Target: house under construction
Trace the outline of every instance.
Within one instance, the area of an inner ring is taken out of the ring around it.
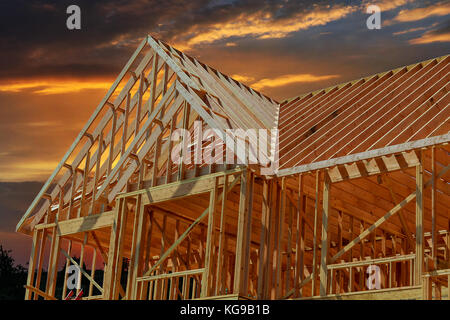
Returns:
[[[447,299],[450,282],[450,216],[449,155],[450,127],[449,86],[450,56],[443,56],[278,102],[148,35],[141,43],[17,226],[17,231],[33,236],[25,299],[64,299],[68,293],[67,278],[56,277],[58,269],[76,264],[91,286],[82,299],[178,300],[183,299]],[[250,133],[239,140],[247,147],[244,155],[234,154],[234,164],[224,160],[226,152],[211,151],[220,144],[209,139],[187,143],[196,133],[200,121],[202,132],[211,129],[223,137],[237,129]],[[251,130],[275,131],[280,132],[275,138],[271,135],[258,146],[269,149],[265,163],[250,163],[249,158],[256,139]],[[174,153],[188,160],[210,148],[212,161],[174,161]],[[188,132],[177,141],[171,138],[181,129]],[[103,271],[102,281],[97,280],[100,266]],[[57,293],[57,285],[64,289]]]

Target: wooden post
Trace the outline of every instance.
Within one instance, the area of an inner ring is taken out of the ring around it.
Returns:
[[[153,211],[148,211],[144,220],[145,222],[145,226],[143,226],[144,231],[142,242],[145,244],[141,246],[141,256],[144,262],[138,264],[137,274],[139,275],[144,274],[147,270],[149,263],[151,252],[151,241],[153,232]],[[147,299],[147,295],[149,291],[149,283],[145,282],[140,284],[141,288],[140,289],[140,297],[136,296],[136,299],[144,300]],[[189,261],[189,258],[186,259]]]
[[[109,249],[108,256],[108,260],[107,264],[105,268],[104,279],[104,285],[103,283],[104,291],[104,299],[109,300],[113,299],[113,282],[115,278],[114,272],[115,268],[116,260],[116,250],[118,243],[118,234],[120,229],[122,206],[126,206],[125,199],[120,199],[116,205],[114,212],[114,221],[111,229]]]
[[[228,179],[228,175],[225,175],[223,179],[223,185],[222,200],[220,220],[220,224],[219,243],[217,259],[216,282],[215,295],[219,295],[222,285],[222,281],[225,277],[224,272],[226,271],[224,267],[224,249],[226,232],[225,227],[226,229],[226,207],[227,195]]]
[[[122,288],[121,282],[123,259],[123,251],[125,243],[125,236],[127,223],[128,213],[127,198],[125,198],[120,212],[119,211],[120,217],[120,224],[117,242],[117,249],[115,257],[115,261],[114,270],[113,276],[114,276],[112,289],[113,295],[113,300],[117,300],[120,293],[123,297],[125,294]]]
[[[108,176],[111,172],[112,167],[114,160],[114,152],[116,131],[117,119],[117,114],[114,108],[110,108],[113,115],[112,120],[112,124],[110,140],[110,147],[108,161],[107,174]],[[139,119],[135,120],[138,121],[138,120]]]
[[[247,295],[248,275],[248,270],[249,258],[247,255],[247,248],[250,244],[250,238],[245,235],[247,228],[247,224],[252,222],[250,220],[251,214],[248,204],[250,186],[251,182],[251,174],[246,170],[242,172],[241,179],[240,193],[239,212],[237,229],[236,252],[233,292],[234,294]]]
[[[71,262],[70,261],[67,257],[64,271],[64,277],[63,290],[61,298],[64,299],[66,296],[67,290],[67,286],[68,272],[67,272]],[[70,255],[71,255],[72,249],[72,240],[69,240],[67,249],[67,253]]]
[[[88,214],[94,214],[95,206],[95,202],[97,191],[97,187],[100,177],[101,162],[101,158],[103,151],[103,129],[100,133],[98,140],[97,156],[96,161],[96,166],[94,178],[94,181],[92,189],[91,205]]]
[[[364,284],[365,275],[363,267],[360,267],[359,274],[359,284],[360,288],[363,288]],[[360,243],[360,255],[359,260],[364,260],[365,258],[365,248],[364,244],[365,240],[363,238]],[[360,220],[359,219],[360,233],[359,231],[360,234],[364,232],[365,228],[365,224],[364,221]]]
[[[423,281],[423,300],[432,300],[432,284],[433,282],[431,277],[427,276]]]
[[[38,289],[40,289],[41,278],[42,274],[42,269],[45,251],[48,232],[45,228],[42,232],[42,233],[39,250],[39,261],[37,267],[37,273],[35,287]],[[34,293],[34,300],[38,300],[38,295]]]
[[[251,255],[251,245],[252,223],[253,197],[253,194],[255,175],[249,172],[249,183],[246,191],[248,196],[247,199],[247,207],[244,234],[244,260],[244,286],[243,291],[247,293],[248,284],[250,259]]]
[[[140,123],[142,108],[142,100],[144,93],[144,88],[145,76],[143,72],[141,72],[140,76],[138,92],[138,100],[136,110],[136,115],[134,133],[135,137],[136,137],[139,131]],[[149,114],[151,114],[151,110],[149,110]]]
[[[91,278],[94,279],[95,279],[96,263],[97,253],[97,249],[95,248],[93,248],[92,256],[91,273]],[[93,294],[93,283],[91,280],[89,287],[89,296],[92,296]]]
[[[282,178],[281,187],[280,203],[278,215],[278,222],[277,227],[278,227],[276,243],[277,244],[276,267],[276,280],[274,284],[276,288],[276,299],[280,298],[281,294],[282,286],[281,273],[283,261],[282,256],[283,246],[282,246],[284,234],[283,233],[284,220],[286,208],[286,178]]]
[[[424,188],[423,180],[423,176],[422,153],[421,155],[421,163],[416,166],[416,242],[415,275],[415,285],[421,285],[422,283],[423,264],[424,252],[423,237],[424,239],[423,220],[423,186]]]
[[[50,296],[55,297],[56,281],[59,254],[60,242],[60,236],[57,231],[55,226],[54,239],[54,244],[52,248],[53,251],[51,255],[52,256],[51,263],[50,265],[49,263],[47,278],[48,276],[48,285],[47,292]]]
[[[304,228],[305,226],[304,217],[304,213],[305,202],[303,188],[304,177],[301,175],[299,175],[298,180],[298,204],[297,213],[296,236],[296,249],[295,262],[296,260],[294,279],[294,291],[295,289],[294,297],[300,297],[303,290],[299,287],[300,281],[304,280],[303,279],[304,265],[304,252],[305,246],[304,242],[305,232]]]
[[[126,295],[128,299],[137,299],[137,282],[136,284],[138,266],[141,262],[142,254],[141,249],[142,235],[144,224],[145,205],[142,204],[142,195],[137,196],[137,203],[135,211],[135,220],[133,238],[132,251],[132,255],[130,260],[130,264],[128,270],[128,278],[127,293]]]
[[[88,237],[89,233],[87,232],[84,233],[84,238],[82,244],[80,254],[80,260],[79,265],[80,263],[80,268],[83,268],[84,262],[85,249],[88,239]],[[78,295],[80,291],[80,289],[77,289],[76,294]]]
[[[344,214],[340,209],[338,212],[338,250],[339,252],[342,248],[343,242],[343,224]],[[336,286],[335,284],[336,289],[336,293],[339,293],[344,292],[343,286],[344,276],[343,272],[336,272],[336,282],[335,280]],[[333,286],[333,282],[331,280],[331,286]],[[332,288],[331,291],[333,290]]]
[[[55,279],[56,275],[57,264],[59,249],[59,244],[60,236],[59,238],[57,227],[55,226],[52,231],[50,251],[48,266],[47,278],[46,283],[46,289],[45,293],[51,296],[54,296],[54,292],[56,283]]]
[[[277,254],[278,248],[277,244],[278,234],[278,225],[279,221],[278,217],[279,213],[280,198],[281,192],[277,181],[273,179],[272,184],[271,206],[270,239],[269,238],[270,245],[270,250],[269,248],[270,258],[271,272],[269,273],[269,277],[270,281],[268,287],[270,290],[270,295],[268,298],[272,299],[276,299],[276,291],[277,283],[276,285],[277,265]]]
[[[276,196],[274,180],[267,181],[268,186],[267,203],[266,230],[267,228],[266,237],[266,244],[264,252],[264,256],[266,257],[266,270],[263,281],[264,283],[263,290],[264,299],[268,299],[270,297],[270,293],[272,281],[272,260],[273,256],[272,253],[273,247],[271,239],[272,239],[274,226],[273,219],[274,214],[272,208],[275,195]]]
[[[185,154],[186,148],[186,141],[189,137],[182,136],[182,142],[181,140],[182,146],[181,144],[180,162],[178,168],[178,172],[177,177],[178,181],[180,181],[184,179],[185,169],[185,160],[190,156]],[[185,102],[184,103],[183,117],[182,124],[182,128],[186,130],[188,130],[190,113],[190,105]]]
[[[172,153],[173,146],[173,142],[171,138],[173,134],[174,130],[176,130],[176,117],[174,116],[171,121],[170,126],[170,131],[168,145],[167,152],[168,158],[167,156],[166,169],[166,181],[165,183],[167,184],[171,182],[172,169],[172,165],[173,165],[171,153]]]
[[[292,259],[293,247],[292,249],[293,229],[293,213],[294,207],[290,202],[289,205],[289,209],[288,222],[287,227],[288,225],[288,230],[287,234],[288,238],[287,249],[287,264],[286,268],[287,268],[285,273],[286,283],[285,291],[289,291],[293,286],[291,273]]]
[[[315,296],[316,292],[317,268],[317,237],[318,219],[320,200],[320,190],[319,186],[320,180],[320,171],[316,171],[315,188],[315,197],[316,195],[315,202],[314,220],[313,241],[313,246],[312,277],[312,296]]]
[[[156,95],[155,90],[156,92],[156,85],[158,74],[159,55],[155,52],[154,51],[153,57],[151,74],[150,78],[151,84],[150,90],[149,105],[149,114],[153,111],[154,107],[155,99]]]
[[[264,299],[266,295],[266,291],[267,285],[266,279],[268,264],[268,249],[267,251],[269,232],[269,205],[269,182],[264,179],[263,182],[262,205],[261,220],[261,228],[260,243],[259,254],[258,277],[258,293],[257,295],[258,299]]]
[[[324,177],[323,202],[322,217],[322,243],[321,254],[320,277],[320,295],[323,296],[327,295],[327,268],[328,246],[328,221],[329,217],[330,205],[329,201],[330,195],[329,196],[331,184],[327,174],[325,172]]]
[[[431,190],[431,206],[432,228],[432,257],[434,262],[434,266],[437,267],[437,245],[436,222],[436,166],[435,147],[433,146],[431,150],[432,156],[431,162],[432,167]]]
[[[215,211],[217,199],[218,189],[218,178],[214,178],[215,182],[215,186],[210,193],[209,214],[208,221],[208,226],[206,242],[206,248],[204,272],[203,273],[202,279],[201,298],[206,297],[210,295],[210,289],[212,281],[213,270],[213,248],[215,244],[215,234],[214,230],[216,225],[215,220]]]
[[[83,173],[83,177],[82,192],[80,202],[79,209],[77,217],[81,217],[83,214],[83,209],[85,204],[86,198],[87,188],[88,178],[89,180],[90,157],[91,155],[89,150],[86,154],[85,161],[85,168]],[[61,207],[62,209],[62,204]]]
[[[121,148],[121,155],[122,157],[126,150],[127,139],[128,135],[128,123],[130,110],[131,96],[130,92],[128,92],[126,98],[126,103],[123,118],[124,116],[123,125],[122,135]]]
[[[44,233],[44,231],[40,232],[40,231],[35,229],[33,232],[33,236],[31,252],[30,256],[28,273],[27,278],[27,286],[33,286],[34,278],[35,267],[37,258],[38,251],[37,248],[38,248],[39,236]],[[28,289],[27,288],[25,295],[25,300],[30,300],[32,292]]]
[[[350,268],[349,275],[349,281],[348,288],[348,292],[352,292],[353,291],[353,287],[354,281],[353,272],[352,268]],[[351,239],[355,238],[354,237],[354,220],[353,216],[350,216],[350,226],[349,231]],[[350,249],[349,260],[351,262],[353,262],[353,249]]]

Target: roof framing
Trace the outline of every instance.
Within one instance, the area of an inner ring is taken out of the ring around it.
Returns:
[[[190,119],[201,118],[209,127],[220,131],[224,137],[227,133],[225,129],[251,129],[258,128],[271,129],[276,127],[279,105],[276,101],[248,87],[151,36],[147,36],[140,44],[67,152],[17,225],[16,230],[21,230],[26,220],[28,228],[38,224],[47,212],[65,204],[72,206],[76,196],[83,202],[90,193],[93,202],[113,201],[116,195],[123,190],[137,167],[162,153],[168,156],[167,149],[168,143],[160,138],[169,132],[172,121],[179,127],[183,112],[188,104],[193,113]],[[161,173],[161,165],[154,167],[154,176]],[[192,120],[186,123],[188,130],[192,125]],[[171,167],[167,163],[167,171]],[[28,220],[34,213],[32,220]]]

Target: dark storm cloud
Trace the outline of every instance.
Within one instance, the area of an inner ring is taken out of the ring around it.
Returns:
[[[251,14],[255,12],[264,12],[271,13],[275,19],[284,19],[296,13],[312,10],[318,5],[326,5],[330,1],[268,1],[254,0],[238,1],[222,0],[170,1],[138,0],[134,1],[116,0],[69,0],[48,1],[36,0],[3,0],[0,4],[0,78],[20,78],[56,76],[111,76],[116,74],[142,37],[149,33],[157,35],[167,41],[184,35],[194,26],[206,26],[210,24],[232,20],[242,14]],[[76,4],[81,8],[82,26],[81,30],[71,31],[66,28],[66,8],[72,4]]]
[[[430,31],[430,34],[437,35],[450,33],[450,20],[447,20],[447,21],[437,26],[436,29]]]
[[[95,74],[114,74],[119,67],[115,60],[128,53],[132,48],[110,45],[110,42],[122,36],[127,37],[134,33],[144,35],[144,29],[151,29],[155,26],[157,13],[145,16],[141,10],[134,10],[130,13],[126,8],[130,6],[124,1],[116,1],[118,8],[114,7],[110,1],[41,1],[15,0],[2,2],[0,10],[0,47],[2,59],[0,63],[1,77],[20,77],[37,75],[42,76],[66,74],[79,76]],[[78,4],[81,8],[82,22],[82,29],[75,31],[67,30],[66,25],[66,7],[71,4]]]

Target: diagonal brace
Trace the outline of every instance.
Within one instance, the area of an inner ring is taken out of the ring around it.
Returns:
[[[144,277],[148,276],[159,267],[164,260],[171,255],[172,251],[176,249],[181,242],[186,238],[193,229],[196,226],[207,216],[210,210],[209,211],[209,205],[204,211],[186,230],[172,245],[161,257],[144,275]],[[227,193],[231,191],[240,179],[240,174],[230,185],[227,189]],[[223,193],[221,193],[218,198],[219,203],[223,198]]]

